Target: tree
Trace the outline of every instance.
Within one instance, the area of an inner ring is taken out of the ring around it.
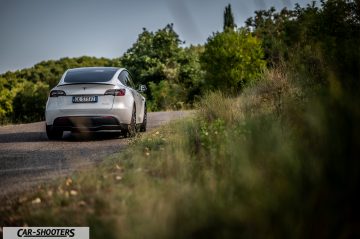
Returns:
[[[204,46],[200,45],[195,46],[191,45],[191,46],[183,49],[180,56],[179,61],[180,65],[179,74],[179,81],[183,86],[186,90],[186,103],[191,104],[203,93],[202,91],[204,84],[204,72],[201,68],[200,59],[201,54],[204,52]]]
[[[237,92],[242,90],[246,85],[260,77],[262,71],[265,67],[265,62],[263,59],[264,54],[261,45],[261,41],[254,37],[247,31],[243,29],[236,31],[227,31],[215,34],[209,38],[205,46],[205,51],[201,57],[202,68],[206,71],[205,76],[206,85],[211,89],[219,89],[225,91]]]
[[[246,20],[245,24],[248,30],[252,31],[255,36],[262,40],[262,44],[267,62],[269,66],[273,66],[279,63],[282,59],[286,58],[288,54],[288,49],[285,42],[292,43],[294,38],[298,37],[298,30],[293,28],[299,27],[292,24],[292,20],[296,15],[296,11],[290,10],[285,8],[279,12],[276,12],[275,8],[272,7],[268,10],[263,10],[255,11],[255,17],[250,18]]]
[[[156,32],[151,32],[144,28],[142,33],[140,33],[137,40],[130,49],[128,49],[121,59],[123,66],[127,68],[133,75],[137,83],[146,84],[150,82],[158,83],[163,80],[177,80],[177,72],[178,64],[177,62],[179,54],[181,50],[180,46],[181,42],[178,35],[174,30],[172,24],[168,24],[165,28],[161,29]]]
[[[224,24],[223,29],[224,31],[229,30],[234,30],[236,28],[236,24],[235,23],[233,14],[231,9],[231,5],[229,3],[228,6],[225,7],[224,16]]]
[[[151,32],[144,28],[142,33],[140,33],[137,40],[133,45],[123,56],[121,60],[122,64],[132,73],[135,79],[136,83],[148,85],[148,89],[146,93],[147,97],[149,110],[157,110],[176,109],[180,108],[186,104],[191,104],[195,97],[199,93],[200,83],[199,74],[200,76],[199,56],[200,54],[197,47],[181,48],[182,41],[180,40],[178,35],[174,30],[172,24],[168,24],[166,27],[155,32]]]
[[[305,75],[304,79],[310,79],[312,84],[327,84],[326,78],[335,77],[341,81],[342,86],[352,91],[360,88],[360,70],[359,72],[360,64],[360,0],[328,0],[321,2],[319,7],[315,2],[303,7],[296,3],[294,10],[288,10],[285,8],[278,12],[273,8],[266,11],[255,11],[256,16],[247,20],[246,25],[253,34],[262,40],[265,51],[265,57],[270,66],[277,66],[278,63],[286,62],[291,66],[296,66],[296,71],[301,74]]]

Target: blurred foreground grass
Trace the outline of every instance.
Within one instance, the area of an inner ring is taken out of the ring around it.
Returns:
[[[359,112],[358,101],[326,91],[318,91],[314,94],[308,94],[300,87],[290,81],[284,71],[273,70],[266,73],[263,81],[248,89],[239,98],[230,98],[218,92],[208,94],[198,103],[196,116],[166,126],[137,138],[126,151],[110,157],[98,167],[88,171],[75,174],[53,185],[44,185],[36,192],[22,196],[1,206],[1,225],[58,226],[90,226],[91,238],[355,238],[360,236],[359,204],[360,200],[357,192],[359,187]]]

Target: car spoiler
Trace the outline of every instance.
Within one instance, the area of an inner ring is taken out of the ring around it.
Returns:
[[[57,85],[57,86],[61,86],[74,85],[89,84],[104,85],[115,85],[111,83],[98,82],[84,83],[85,82],[81,83],[80,82],[78,83],[69,83]]]

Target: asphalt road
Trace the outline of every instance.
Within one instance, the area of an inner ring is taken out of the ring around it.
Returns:
[[[0,199],[9,197],[13,195],[30,189],[37,185],[50,180],[67,175],[74,171],[82,169],[100,162],[107,156],[120,151],[126,147],[128,143],[128,139],[118,138],[111,134],[97,133],[93,135],[82,135],[65,132],[63,139],[60,141],[49,141],[46,135],[44,122],[37,122],[28,124],[12,125],[0,127]],[[178,111],[172,112],[158,112],[148,113],[148,130],[151,130],[159,126],[172,120],[187,116],[190,112]]]

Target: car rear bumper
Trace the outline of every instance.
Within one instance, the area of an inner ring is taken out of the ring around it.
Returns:
[[[54,120],[52,127],[52,129],[64,131],[78,131],[82,132],[91,131],[106,131],[104,130],[114,131],[112,130],[121,131],[127,129],[127,124],[121,124],[115,117],[109,116],[71,116],[69,117],[59,117]]]
[[[84,118],[93,117],[112,117],[116,119],[119,124],[130,124],[132,111],[132,108],[130,108],[126,107],[126,108],[106,110],[94,109],[88,109],[76,110],[74,109],[60,110],[56,108],[52,109],[53,108],[47,108],[45,112],[46,124],[49,125],[55,125],[54,121],[58,118],[71,117],[71,118],[80,117],[86,117]]]

